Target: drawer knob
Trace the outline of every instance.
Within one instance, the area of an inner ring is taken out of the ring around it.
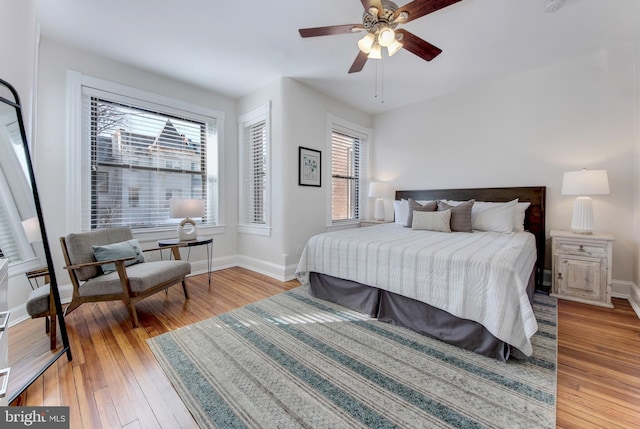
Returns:
[[[557,276],[558,279],[561,280],[562,280],[563,276],[562,278],[562,274],[560,271]]]
[[[585,252],[584,247],[583,245],[579,245],[579,251],[581,252]]]

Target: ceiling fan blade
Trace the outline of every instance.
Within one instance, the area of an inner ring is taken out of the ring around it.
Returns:
[[[399,8],[395,11],[393,17],[396,18],[403,12],[408,12],[408,18],[403,22],[408,22],[416,19],[461,1],[462,0],[416,0]]]
[[[441,53],[442,50],[407,31],[403,29],[397,29],[396,33],[402,34],[401,42],[404,48],[423,59],[427,61],[430,61]]]
[[[357,56],[348,72],[349,73],[351,73],[360,72],[363,68],[368,59],[368,54],[364,53],[361,51],[359,51]]]
[[[340,25],[320,27],[309,28],[299,29],[299,33],[303,38],[321,36],[343,34],[347,34],[358,31],[362,30],[363,28],[362,24],[348,24],[344,25]]]

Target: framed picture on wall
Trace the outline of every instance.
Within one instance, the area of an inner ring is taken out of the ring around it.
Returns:
[[[311,149],[303,147],[299,147],[299,186],[310,186],[321,187],[321,151]]]

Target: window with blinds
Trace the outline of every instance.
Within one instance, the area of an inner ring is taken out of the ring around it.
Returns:
[[[261,226],[268,227],[270,223],[269,216],[269,125],[268,106],[264,106],[239,118],[239,132],[241,147],[241,177],[240,224],[247,226]]]
[[[346,221],[359,219],[360,207],[360,196],[361,188],[360,183],[362,167],[361,162],[362,142],[360,137],[345,130],[339,130],[334,128],[331,135],[332,157],[332,223],[338,223]]]
[[[165,113],[130,103],[101,96],[92,95],[92,91],[88,90],[83,93],[83,127],[90,143],[90,164],[86,178],[91,181],[89,202],[84,204],[83,229],[95,229],[122,226],[128,226],[135,229],[160,227],[177,224],[181,219],[170,219],[169,202],[170,198],[186,198],[205,199],[207,210],[205,217],[194,219],[198,223],[216,223],[215,194],[207,191],[207,169],[213,167],[217,172],[217,166],[207,166],[207,152],[215,147],[215,143],[208,140],[216,124],[213,118],[209,121],[191,117],[187,112],[179,115]]]

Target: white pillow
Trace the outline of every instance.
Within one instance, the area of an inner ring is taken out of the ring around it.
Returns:
[[[417,230],[426,230],[442,232],[451,232],[450,224],[451,214],[451,209],[441,211],[428,212],[418,211],[414,211],[413,216],[412,229]]]
[[[514,213],[518,200],[516,199],[506,203],[496,203],[476,202],[472,210],[471,222],[473,230],[487,231],[491,231],[503,233],[512,233],[514,226]]]
[[[526,209],[530,206],[530,202],[517,202],[514,212],[513,227],[512,226],[513,232],[525,232],[524,223]],[[476,201],[472,209],[472,225],[474,220],[473,217],[481,210],[498,205],[512,203],[513,201],[507,203],[490,202]],[[456,206],[464,201],[446,200],[442,200],[451,206]],[[518,201],[518,199],[514,200],[514,201]]]
[[[409,213],[409,204],[407,199],[403,199],[401,200],[397,200],[393,201],[394,213],[394,222],[403,226],[407,226],[407,221]]]
[[[530,202],[518,202],[514,210],[513,232],[525,232],[524,224],[525,216],[526,209],[530,206]]]

